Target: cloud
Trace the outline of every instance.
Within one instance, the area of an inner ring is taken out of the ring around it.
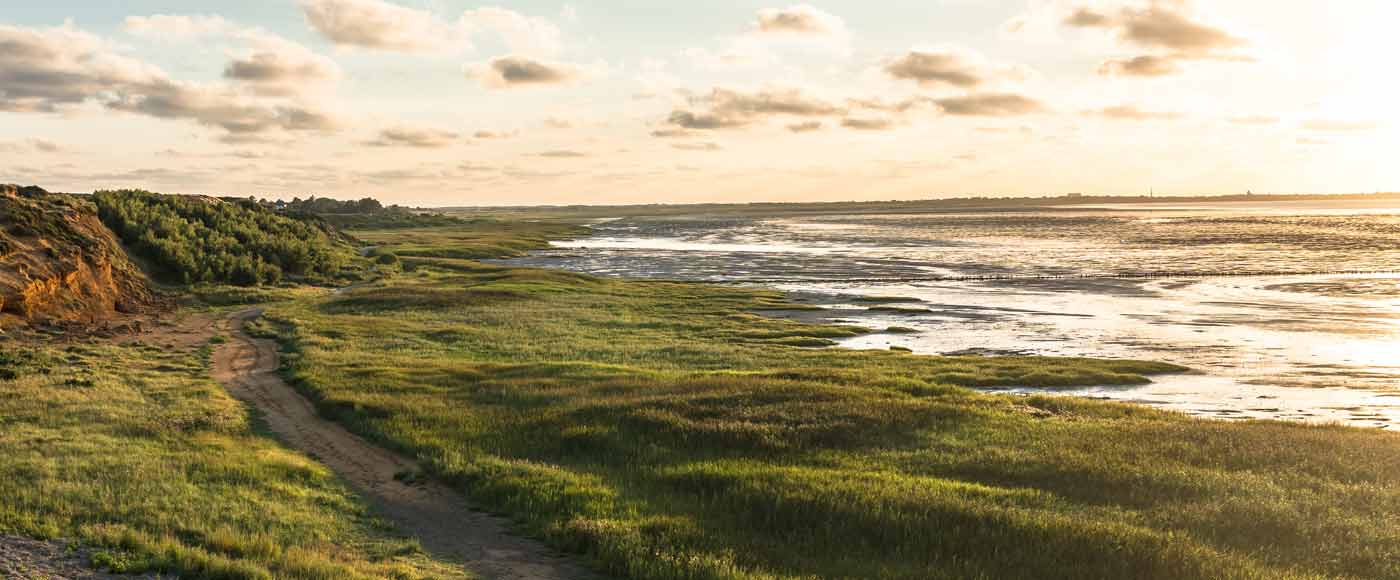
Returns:
[[[948,49],[926,51],[914,50],[885,64],[883,70],[893,78],[914,81],[924,86],[947,85],[963,88],[972,88],[984,82],[984,77],[966,53]]]
[[[1145,111],[1133,105],[1119,105],[1093,111],[1086,112],[1086,114],[1114,120],[1146,121],[1155,120],[1178,120],[1184,117],[1181,113]]]
[[[575,158],[583,158],[591,156],[583,152],[571,150],[552,150],[541,152],[535,155],[539,157],[564,159]]]
[[[18,153],[21,152],[54,153],[65,151],[65,148],[51,141],[35,138],[31,138],[20,141],[12,142],[0,142],[0,152]]]
[[[544,126],[554,129],[570,129],[575,127],[575,124],[571,121],[566,119],[555,117],[548,117],[543,122]]]
[[[1374,130],[1381,126],[1380,122],[1372,121],[1340,120],[1332,119],[1311,119],[1302,122],[1302,128],[1309,131],[1322,132],[1354,132]]]
[[[246,84],[257,94],[272,96],[284,96],[300,94],[315,87],[338,81],[343,76],[339,65],[327,57],[315,53],[300,44],[261,32],[247,32],[243,36],[252,41],[256,48],[249,54],[236,58],[227,64],[223,74],[224,78]]]
[[[758,12],[758,19],[755,27],[756,31],[762,34],[806,35],[830,35],[845,34],[846,30],[845,24],[840,18],[811,6],[803,4],[781,9],[763,9]]]
[[[866,131],[888,131],[895,128],[895,124],[893,120],[885,118],[846,118],[841,121],[841,126],[852,129]]]
[[[674,149],[690,151],[703,151],[708,152],[719,151],[724,148],[717,143],[709,142],[688,142],[686,143],[675,143],[671,145]]]
[[[464,69],[467,75],[489,88],[507,88],[569,84],[581,80],[586,75],[583,68],[573,64],[550,62],[517,55],[510,55],[496,58],[487,63],[469,65]]]
[[[53,153],[63,151],[64,148],[53,142],[41,139],[34,138],[27,141],[36,151],[47,153]]]
[[[341,123],[329,113],[303,105],[271,105],[249,100],[222,90],[188,82],[164,80],[136,92],[131,93],[105,103],[111,109],[146,115],[158,118],[191,120],[236,134],[247,134],[278,130],[297,132],[306,131],[328,132],[340,128]]]
[[[1238,62],[1253,62],[1254,58],[1235,52],[1250,45],[1248,41],[1217,26],[1203,22],[1195,15],[1186,13],[1189,3],[1169,0],[1158,0],[1139,6],[1130,6],[1111,11],[1103,11],[1082,7],[1074,8],[1061,22],[1065,26],[1073,28],[1100,29],[1112,33],[1121,44],[1144,49],[1163,51],[1159,53],[1107,60],[1100,68],[1100,74],[1130,76],[1165,76],[1181,73],[1180,61],[1204,59]]]
[[[1125,7],[1114,13],[1095,12],[1086,8],[1078,8],[1063,22],[1066,26],[1084,28],[1101,28],[1113,31],[1121,41],[1143,47],[1167,49],[1183,55],[1200,55],[1211,54],[1224,49],[1232,49],[1247,46],[1248,42],[1218,27],[1200,22],[1188,15],[1175,11],[1172,6],[1182,7],[1182,4],[1156,2],[1144,7]]]
[[[943,98],[913,97],[902,101],[888,102],[877,98],[847,99],[844,105],[809,95],[797,89],[766,89],[749,92],[716,87],[711,93],[689,99],[693,108],[674,110],[666,122],[670,127],[652,132],[655,137],[673,137],[690,136],[690,132],[741,128],[777,117],[799,118],[787,124],[787,128],[795,134],[823,129],[825,118],[838,119],[841,127],[858,130],[890,130],[897,126],[902,116],[920,107],[929,106],[951,116],[1008,116],[1029,114],[1045,111],[1043,105],[1034,99],[1012,93],[985,93]],[[876,111],[886,114],[881,116],[851,114],[860,111]]]
[[[0,25],[0,110],[22,112],[60,112],[87,103],[94,103],[109,109],[165,119],[188,120],[234,133],[247,134],[271,131],[331,131],[340,125],[333,115],[311,104],[294,102],[270,102],[251,98],[224,86],[172,80],[158,67],[113,53],[99,38],[68,26],[39,30]]]
[[[723,88],[715,88],[709,94],[691,99],[692,105],[706,109],[701,111],[679,110],[673,111],[669,119],[670,124],[683,129],[710,130],[740,128],[767,117],[775,116],[818,117],[842,115],[846,109],[828,102],[808,95],[797,89],[766,89],[753,92],[745,92]]]
[[[506,132],[504,131],[479,130],[473,134],[473,138],[485,140],[507,139],[516,137],[519,133],[515,131]]]
[[[370,146],[379,147],[443,148],[453,145],[460,138],[456,132],[427,128],[397,127],[382,130],[376,139],[365,143]]]
[[[1181,68],[1174,58],[1149,55],[1123,59],[1111,59],[1103,63],[1099,70],[1099,74],[1107,76],[1122,76],[1155,77],[1174,75],[1181,72]]]
[[[453,164],[420,164],[414,167],[382,169],[358,172],[355,180],[385,184],[403,182],[435,181],[440,182],[458,182],[465,179],[478,178],[483,173],[500,172],[500,168],[468,162]],[[329,168],[333,172],[342,171],[338,168]]]
[[[124,28],[128,34],[149,39],[168,41],[175,40],[188,40],[227,33],[233,29],[233,25],[219,15],[174,15],[158,14],[149,16],[130,16],[125,19]]]
[[[1038,101],[1021,95],[1006,93],[995,93],[991,94],[977,94],[965,96],[937,99],[933,102],[946,114],[957,116],[1010,116],[1036,113],[1044,111],[1044,106]]]
[[[678,110],[672,112],[667,122],[683,129],[699,130],[729,129],[743,127],[749,124],[752,120],[744,118],[732,118],[712,113],[700,113]],[[673,133],[663,136],[675,136]],[[652,134],[657,135],[658,131]]]
[[[761,69],[781,65],[789,55],[807,56],[814,53],[827,57],[848,58],[851,54],[851,35],[841,18],[806,4],[780,8],[761,9],[748,31],[719,38],[715,46],[689,48],[680,52],[680,56],[694,67],[707,70],[726,71],[737,69]]]
[[[81,104],[113,88],[147,85],[163,78],[163,73],[154,67],[110,52],[102,41],[96,37],[68,26],[39,30],[0,25],[0,88],[0,111],[53,112],[65,107]]]
[[[1082,7],[1073,10],[1071,14],[1065,18],[1064,24],[1073,27],[1095,27],[1106,28],[1111,26],[1113,22],[1111,18],[1104,14]]]
[[[448,50],[465,45],[465,37],[459,27],[452,25],[428,11],[412,9],[381,0],[298,0],[308,24],[337,45],[396,52],[431,52]]]
[[[839,114],[844,110],[838,106],[808,95],[797,89],[777,90],[762,90],[750,93],[718,88],[700,100],[710,106],[711,110],[724,115],[737,116],[785,115],[800,116],[826,116]]]
[[[683,138],[692,137],[705,134],[704,132],[685,128],[664,128],[655,130],[650,134],[654,137],[661,138]]]
[[[551,55],[557,54],[562,49],[561,32],[558,26],[547,20],[535,17],[528,17],[508,9],[497,7],[484,7],[464,12],[460,21],[463,27],[470,33],[485,31],[493,31],[501,37],[512,52],[526,54]]]

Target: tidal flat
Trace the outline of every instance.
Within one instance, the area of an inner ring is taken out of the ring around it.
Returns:
[[[905,348],[923,354],[1010,354],[1163,360],[1189,367],[1196,372],[1157,378],[1152,384],[1129,387],[1097,385],[1054,392],[1138,403],[1220,419],[1269,418],[1387,428],[1400,428],[1400,369],[1393,356],[1400,348],[1400,216],[1393,199],[1252,203],[1132,204],[944,212],[801,215],[712,215],[637,217],[595,223],[593,236],[563,243],[511,264],[556,267],[603,276],[700,281],[776,288],[823,310],[799,313],[805,319],[839,320],[872,328],[903,327],[917,332],[879,333],[840,341],[845,347],[871,349]],[[1027,385],[1012,392],[1045,392]]]

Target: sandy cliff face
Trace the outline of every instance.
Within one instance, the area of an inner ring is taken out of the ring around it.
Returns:
[[[153,304],[153,295],[143,274],[131,263],[117,240],[101,222],[90,202],[69,195],[50,193],[36,187],[0,186],[0,327],[23,323],[102,325],[121,315],[143,311]]]

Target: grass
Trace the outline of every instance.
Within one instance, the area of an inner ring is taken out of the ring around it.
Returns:
[[[784,307],[779,295],[761,291],[671,283],[604,280],[568,273],[492,266],[438,257],[409,275],[355,291],[274,306],[269,314],[287,349],[287,374],[327,412],[366,436],[419,457],[428,470],[559,547],[585,554],[610,573],[633,578],[1247,578],[1400,577],[1400,446],[1391,434],[1338,427],[1201,421],[1139,407],[1069,398],[988,395],[968,386],[1131,384],[1177,367],[1146,362],[1040,358],[926,357],[905,353],[807,348],[854,329],[810,326],[753,314]]]
[[[223,391],[207,374],[207,358],[220,337],[206,343],[179,348],[163,344],[115,344],[109,341],[25,346],[6,342],[0,363],[8,372],[0,378],[0,519],[0,533],[45,538],[74,538],[94,548],[92,563],[103,570],[131,573],[157,572],[179,577],[221,579],[462,578],[460,570],[426,557],[414,540],[399,537],[367,512],[366,507],[321,464],[281,446],[260,432],[246,409]]]
[[[395,474],[401,481],[438,477],[558,547],[581,554],[612,575],[637,579],[976,578],[1400,578],[1400,444],[1388,433],[1268,422],[1207,422],[1138,407],[1070,398],[990,395],[969,387],[1137,384],[1179,367],[1148,362],[1020,357],[925,357],[897,351],[850,351],[820,347],[870,330],[773,319],[757,313],[798,309],[774,292],[703,285],[607,280],[563,272],[486,265],[471,260],[510,256],[582,230],[559,224],[477,221],[466,225],[354,233],[404,263],[378,282],[338,292],[307,288],[244,289],[205,287],[192,290],[207,305],[265,304],[268,315],[249,330],[283,341],[287,375],[326,413],[363,435],[419,458],[426,471]],[[268,439],[247,412],[208,378],[206,359],[221,337],[186,347],[99,342],[0,348],[0,534],[76,538],[94,547],[94,563],[115,572],[157,571],[194,578],[448,578],[460,576],[378,522],[323,466]]]
[[[507,258],[521,256],[529,251],[546,245],[551,240],[587,235],[588,229],[580,226],[554,223],[477,219],[468,221],[466,226],[419,227],[373,230],[353,230],[348,233],[366,243],[377,247],[380,252],[394,254],[402,258],[441,258],[474,260]]]

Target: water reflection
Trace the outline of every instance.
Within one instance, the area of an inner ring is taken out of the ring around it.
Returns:
[[[1393,209],[1342,204],[1253,207],[1237,204],[1229,206],[1039,212],[743,218],[625,219],[597,225],[598,235],[517,262],[616,276],[742,282],[764,281],[826,307],[829,315],[875,328],[902,326],[921,331],[911,335],[871,335],[847,341],[850,348],[906,347],[922,353],[997,352],[1166,360],[1190,366],[1200,373],[1164,378],[1146,387],[1078,389],[1070,394],[1125,400],[1219,418],[1270,418],[1342,422],[1370,426],[1400,425],[1400,356],[1400,276],[1392,274],[1142,278],[1110,277],[1162,271],[1214,273],[1400,270],[1400,218]],[[858,296],[897,296],[921,299],[920,312],[872,311]],[[960,276],[1011,276],[1011,280],[948,280]],[[871,279],[905,279],[897,283],[858,282]],[[1029,279],[1025,276],[1073,276],[1061,279]]]

